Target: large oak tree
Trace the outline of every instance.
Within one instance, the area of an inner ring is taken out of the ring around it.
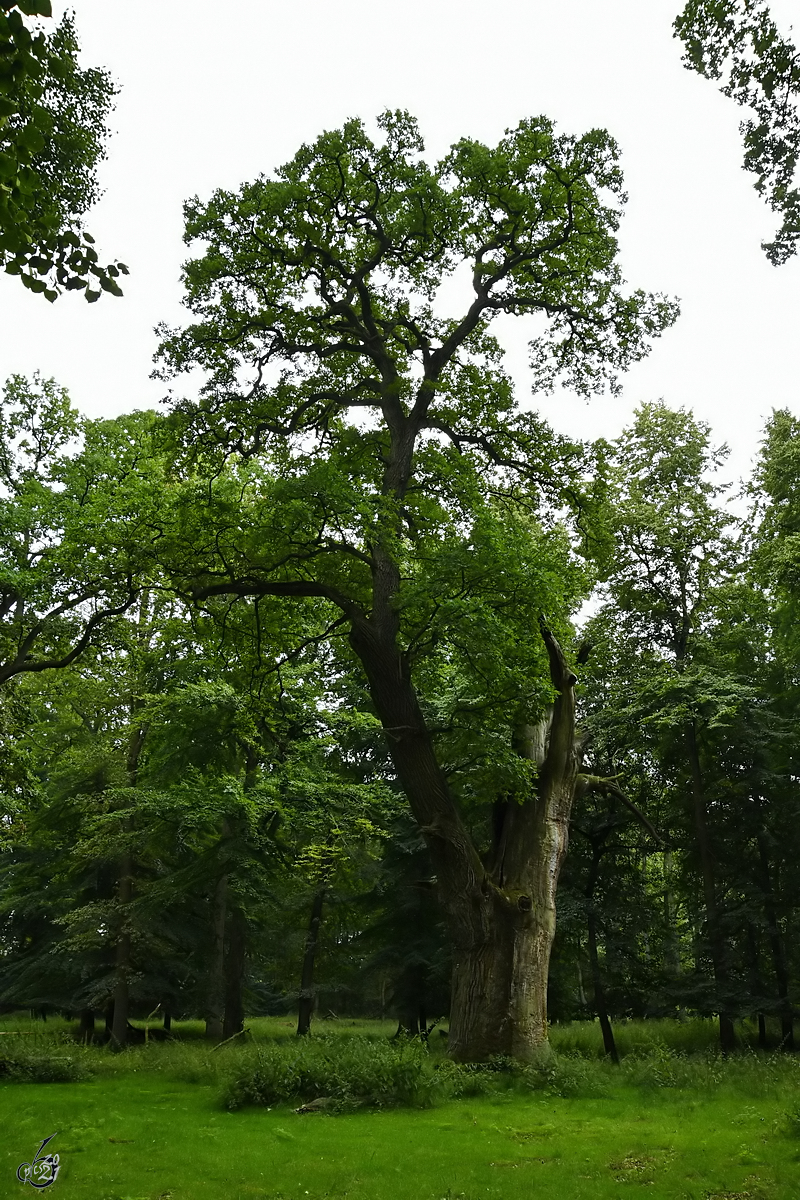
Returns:
[[[616,237],[624,195],[616,145],[604,131],[559,136],[545,118],[524,121],[492,147],[464,139],[439,163],[429,165],[415,121],[405,113],[386,113],[375,142],[358,120],[324,134],[271,177],[186,205],[186,240],[205,249],[185,267],[186,303],[196,320],[183,331],[163,331],[161,358],[165,377],[200,367],[207,375],[198,403],[177,402],[173,422],[194,461],[170,552],[173,575],[198,601],[215,597],[315,597],[327,603],[332,633],[346,631],[352,655],[361,663],[396,773],[430,849],[454,951],[451,1054],[467,1060],[500,1053],[529,1058],[546,1038],[546,986],[556,888],[579,761],[574,718],[576,680],[558,635],[587,585],[573,551],[576,531],[586,537],[597,497],[587,450],[557,438],[536,415],[516,404],[490,327],[501,315],[532,318],[531,363],[536,386],[548,389],[559,376],[586,395],[611,387],[676,315],[674,302],[623,289]],[[571,536],[555,517],[570,506],[580,519]],[[478,818],[492,813],[490,834]]]

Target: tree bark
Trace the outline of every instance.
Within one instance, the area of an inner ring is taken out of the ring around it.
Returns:
[[[702,776],[695,723],[691,720],[687,729],[687,748],[691,774],[693,813],[700,861],[709,945],[712,961],[719,1017],[720,1045],[722,1052],[726,1054],[736,1049],[736,1041],[732,1014],[730,1010],[730,981],[728,969],[728,956],[717,902],[714,859],[707,824],[707,808]]]
[[[298,1010],[297,1036],[307,1036],[310,1031],[315,998],[314,983],[314,971],[319,932],[326,891],[324,887],[318,889],[314,896],[302,963]]]
[[[395,770],[430,850],[454,952],[449,1050],[456,1060],[479,1061],[499,1054],[529,1060],[547,1040],[546,996],[550,953],[555,927],[555,896],[558,877],[567,844],[568,823],[579,765],[575,734],[574,685],[576,681],[553,634],[542,625],[556,699],[546,722],[520,730],[518,749],[537,764],[538,776],[529,796],[508,799],[499,823],[490,864],[484,865],[465,827],[437,756],[403,656],[370,620],[354,621],[350,640],[366,671],[371,695],[386,735]]]

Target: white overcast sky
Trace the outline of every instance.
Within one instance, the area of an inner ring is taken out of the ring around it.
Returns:
[[[407,108],[417,116],[432,157],[462,135],[493,142],[523,117],[546,113],[567,133],[605,126],[619,142],[630,200],[621,232],[623,270],[631,286],[678,295],[683,309],[678,323],[628,375],[622,399],[599,398],[587,403],[561,390],[536,404],[557,428],[576,435],[613,437],[623,428],[637,402],[661,398],[672,406],[688,405],[733,447],[729,474],[746,473],[771,408],[787,406],[798,412],[800,261],[774,269],[759,248],[776,224],[741,168],[740,111],[710,83],[683,69],[670,25],[683,0],[406,0],[401,4],[377,0],[241,0],[228,6],[209,0],[74,0],[67,6],[55,0],[55,14],[73,7],[85,64],[108,67],[121,88],[101,180],[106,194],[87,220],[104,261],[117,256],[131,267],[123,300],[105,296],[91,307],[77,294],[66,294],[52,306],[0,273],[0,377],[39,370],[67,386],[77,406],[94,417],[157,404],[166,388],[149,379],[157,321],[181,322],[182,204],[187,197],[237,185],[288,160],[301,143],[355,115],[370,119],[385,108]],[[504,333],[517,386],[526,391],[523,320]],[[800,24],[800,0],[773,0],[773,13],[783,29]]]

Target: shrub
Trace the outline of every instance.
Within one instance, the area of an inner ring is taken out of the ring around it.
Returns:
[[[4,1048],[0,1058],[0,1078],[12,1082],[39,1083],[80,1082],[90,1077],[91,1072],[79,1054],[28,1048],[22,1046],[15,1046],[8,1050]]]
[[[561,1054],[551,1055],[522,1069],[522,1079],[528,1088],[563,1097],[597,1098],[608,1094],[608,1067],[604,1063],[588,1060],[579,1054]]]
[[[326,1098],[344,1105],[360,1102],[376,1105],[402,1104],[424,1106],[451,1093],[455,1064],[449,1064],[446,1070],[437,1069],[423,1045],[409,1041],[381,1042],[354,1037],[344,1040],[329,1038],[304,1039],[291,1046],[264,1046],[251,1049],[248,1067],[230,1080],[224,1094],[224,1105],[231,1110],[247,1105],[268,1105],[290,1101]]]

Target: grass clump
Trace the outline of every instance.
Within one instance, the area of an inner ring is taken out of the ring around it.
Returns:
[[[326,1100],[326,1111],[341,1111],[357,1105],[429,1107],[436,1102],[484,1097],[515,1091],[521,1095],[534,1091],[560,1097],[602,1097],[608,1093],[609,1072],[605,1064],[565,1055],[549,1055],[539,1063],[523,1066],[503,1057],[479,1064],[459,1064],[445,1058],[437,1059],[423,1043],[411,1041],[375,1041],[366,1039],[312,1038],[295,1044],[252,1047],[246,1067],[230,1077],[224,1092],[224,1106],[231,1111],[250,1105],[274,1106],[279,1104]]]
[[[254,1047],[248,1067],[229,1081],[224,1093],[224,1105],[230,1111],[249,1105],[269,1106],[286,1102],[327,1100],[340,1107],[348,1107],[360,1102],[375,1106],[400,1104],[425,1107],[439,1095],[448,1094],[447,1082],[453,1072],[438,1072],[424,1046],[409,1041],[379,1042],[354,1037],[343,1040],[328,1038],[303,1039],[290,1047],[278,1045]]]
[[[553,1096],[568,1098],[601,1098],[607,1095],[611,1077],[608,1064],[586,1059],[579,1055],[562,1053],[554,1053],[541,1061],[524,1067],[520,1073],[521,1079],[528,1088]]]
[[[29,1046],[21,1042],[9,1047],[4,1046],[0,1052],[0,1079],[6,1082],[31,1083],[70,1083],[81,1082],[91,1077],[92,1072],[78,1048],[55,1045],[44,1046],[38,1045]]]

